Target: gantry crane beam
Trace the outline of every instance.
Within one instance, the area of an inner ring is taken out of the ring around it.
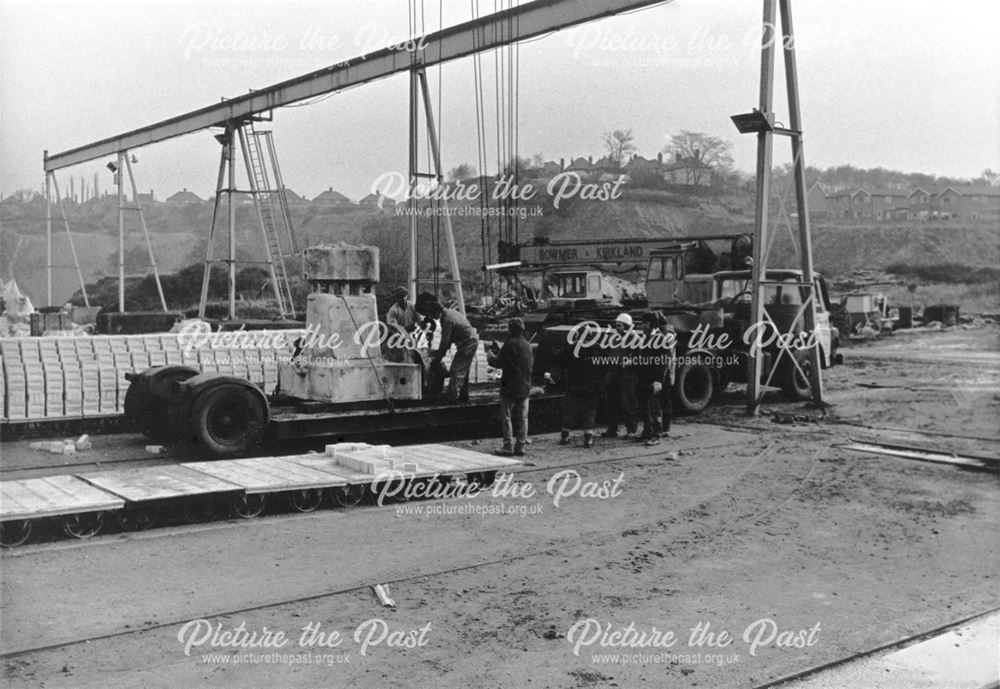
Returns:
[[[280,107],[366,83],[415,68],[431,66],[613,15],[661,3],[668,0],[533,0],[516,7],[444,29],[396,46],[389,47],[240,96],[166,120],[46,157],[43,165],[48,172],[206,129],[245,119]]]

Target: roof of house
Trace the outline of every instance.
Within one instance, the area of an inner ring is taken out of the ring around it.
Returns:
[[[937,193],[942,194],[950,190],[960,195],[967,196],[977,196],[981,195],[990,196],[1000,196],[1000,187],[987,186],[981,185],[977,186],[971,185],[951,185]]]
[[[592,165],[589,161],[581,156],[575,159],[567,166],[566,170],[571,170],[578,169],[587,170],[591,169]]]
[[[828,195],[824,187],[816,180],[807,190],[807,194],[812,192],[814,189],[818,189],[823,196],[827,197]]]
[[[365,206],[374,206],[379,205],[380,201],[382,206],[395,206],[396,202],[394,199],[380,194],[371,193],[359,200],[358,204]]]
[[[321,193],[312,200],[313,203],[330,204],[348,204],[352,203],[349,198],[339,192],[334,191],[331,186],[328,190]]]
[[[203,200],[195,194],[184,188],[183,190],[175,193],[166,199],[167,202],[180,203],[201,203]]]
[[[855,196],[859,192],[869,193],[862,187],[854,186],[836,190],[834,192],[827,194],[827,198],[834,199],[834,198],[851,197]]]
[[[901,189],[885,188],[878,188],[870,190],[871,196],[886,196],[907,197],[911,194],[909,191]]]

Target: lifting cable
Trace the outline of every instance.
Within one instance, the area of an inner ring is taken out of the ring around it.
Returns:
[[[473,55],[473,62],[477,142],[477,184],[481,184],[484,179],[488,178],[488,161],[486,139],[486,119],[482,65],[482,56],[480,51],[476,49]],[[485,267],[493,263],[492,238],[489,215],[487,211],[488,205],[487,190],[479,190],[481,245],[483,257],[482,264],[490,297],[495,298],[493,275]],[[472,19],[479,19],[478,0],[470,0]],[[473,33],[474,49],[479,47],[477,34]]]
[[[396,409],[393,401],[386,389],[385,385],[372,356],[366,351],[366,357],[375,375],[375,378],[378,383],[386,403],[388,411],[392,414],[396,414]],[[342,300],[356,332],[360,330],[351,308],[350,304],[347,300],[345,295],[341,292],[340,296]]]

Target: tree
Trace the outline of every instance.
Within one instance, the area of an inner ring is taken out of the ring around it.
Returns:
[[[1000,186],[1000,173],[994,172],[991,168],[986,168],[976,181],[975,179],[974,182],[982,183],[991,186]]]
[[[468,163],[462,163],[449,171],[447,176],[449,181],[461,181],[475,177],[477,173],[476,169]]]
[[[634,138],[631,128],[627,130],[615,130],[611,132],[606,132],[603,136],[604,144],[610,160],[616,168],[621,168],[625,161],[626,156],[635,152],[636,148],[632,142]]]
[[[733,168],[732,146],[731,142],[699,132],[683,130],[679,133],[671,136],[670,142],[663,152],[673,158],[679,154],[682,159],[696,159],[708,166],[716,173],[729,173]],[[705,171],[699,167],[692,168],[690,181],[694,184],[699,184]]]

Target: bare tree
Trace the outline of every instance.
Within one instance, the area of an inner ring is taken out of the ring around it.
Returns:
[[[681,159],[696,159],[717,173],[729,173],[733,168],[732,146],[731,142],[699,132],[684,130],[672,136],[669,145],[664,149],[664,153],[672,157],[680,156]],[[692,166],[690,180],[694,184],[699,184],[707,170],[699,165]]]
[[[606,132],[603,137],[604,142],[609,158],[615,167],[620,168],[623,164],[626,156],[635,152],[636,148],[632,142],[634,138],[631,128],[627,130],[615,130],[611,132]]]

